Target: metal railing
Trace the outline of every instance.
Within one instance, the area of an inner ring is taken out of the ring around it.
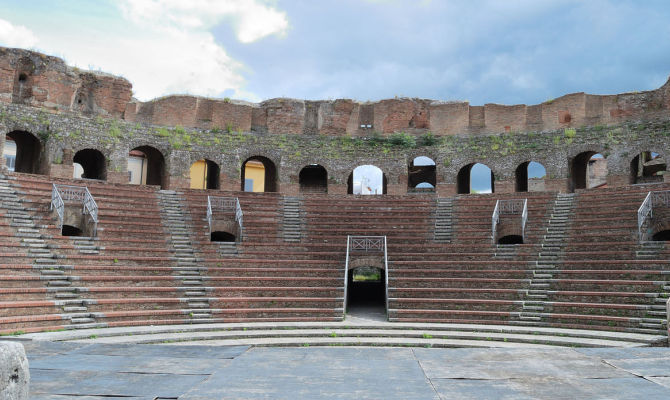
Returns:
[[[239,228],[239,235],[241,238],[243,225],[243,214],[238,197],[223,197],[207,196],[207,217],[210,235],[212,231],[212,221],[214,212],[218,212],[235,213],[235,220],[238,224]]]
[[[649,191],[638,211],[638,228],[639,240],[642,241],[646,239],[643,230],[646,225],[653,217],[653,212],[655,207],[670,207],[670,190],[665,191]]]
[[[388,271],[387,242],[386,236],[353,236],[349,235],[347,238],[347,243],[344,278],[344,289],[343,312],[346,313],[347,305],[348,286],[349,266],[349,258],[352,253],[359,254],[363,253],[368,254],[383,254],[384,260],[385,300],[387,314],[388,312],[389,298],[388,293],[388,280],[389,282]]]
[[[525,226],[528,218],[527,199],[511,199],[509,200],[497,200],[492,216],[492,241],[495,245],[496,237],[496,230],[501,215],[521,215],[521,228],[523,241],[525,241]]]
[[[95,236],[97,232],[98,216],[98,206],[87,187],[52,184],[52,193],[50,206],[50,210],[56,210],[58,217],[58,222],[59,228],[62,228],[64,217],[64,210],[66,202],[73,203],[82,203],[82,214],[89,215],[93,226],[92,235]]]

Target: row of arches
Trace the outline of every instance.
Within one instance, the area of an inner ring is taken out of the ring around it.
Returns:
[[[40,173],[40,161],[43,156],[41,141],[30,132],[14,131],[7,134],[4,150],[7,168],[17,172]],[[165,158],[157,148],[145,145],[134,148],[128,154],[128,183],[166,186]],[[571,190],[597,187],[605,184],[607,176],[607,160],[603,155],[594,151],[587,151],[574,156],[569,165]],[[277,168],[270,159],[262,156],[254,156],[244,161],[241,168],[240,191],[271,192],[277,191]],[[456,180],[458,193],[495,193],[495,176],[489,167],[481,163],[473,163],[460,168]],[[381,169],[373,165],[360,165],[353,169],[348,178],[348,193],[365,195],[386,194],[387,178]],[[665,161],[657,152],[645,151],[636,155],[630,162],[630,184],[663,181],[662,173],[668,168]],[[74,168],[74,178],[105,180],[107,176],[107,161],[103,153],[95,149],[83,149],[74,154],[72,161]],[[433,191],[437,183],[435,161],[426,156],[417,156],[408,165],[407,184],[410,191]],[[546,168],[536,161],[527,161],[517,166],[515,173],[515,190],[519,192],[544,190],[543,182],[546,176]],[[215,161],[202,159],[195,162],[190,168],[191,187],[198,189],[220,189],[220,167]],[[322,165],[310,164],[301,169],[298,177],[301,193],[328,193],[328,172]]]

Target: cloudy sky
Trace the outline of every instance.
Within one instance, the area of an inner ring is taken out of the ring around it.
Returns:
[[[670,74],[670,0],[659,0],[334,0],[0,0],[0,45],[31,48],[65,58],[68,63],[83,68],[98,69],[127,77],[133,84],[136,97],[143,100],[177,92],[257,101],[282,96],[310,99],[351,98],[363,101],[400,96],[469,101],[476,106],[490,102],[509,104],[537,103],[576,91],[602,94],[654,89],[662,85]]]

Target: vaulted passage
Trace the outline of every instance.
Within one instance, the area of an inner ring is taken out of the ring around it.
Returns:
[[[235,242],[237,237],[233,234],[228,232],[222,231],[213,231],[210,235],[210,241],[215,242]]]
[[[542,164],[532,161],[531,161],[520,164],[515,171],[515,192],[525,192],[544,191],[545,189],[544,180],[546,176],[546,169]]]
[[[219,189],[219,184],[220,168],[215,162],[205,159],[201,159],[192,164],[190,168],[190,189]]]
[[[500,237],[497,242],[499,244],[523,244],[523,237],[520,235],[505,235],[507,236]]]
[[[385,194],[387,190],[387,180],[386,176],[381,169],[373,165],[362,165],[355,168],[348,178],[348,194],[365,195],[378,195]]]
[[[166,179],[164,158],[161,152],[155,148],[150,146],[140,146],[130,151],[128,161],[129,182],[132,184],[151,185],[158,185],[164,188]]]
[[[14,142],[14,156],[13,167],[15,172],[30,173],[36,174],[42,172],[40,169],[40,159],[42,151],[42,146],[39,139],[31,133],[23,131],[14,131],[6,134],[6,142]],[[5,150],[5,158],[11,158],[11,155]],[[11,144],[7,150],[11,150]]]
[[[650,151],[645,151],[637,155],[631,162],[630,170],[631,170],[630,184],[642,183],[663,182],[663,174],[667,169],[666,161],[657,153]]]
[[[362,317],[371,317],[377,319],[386,319],[385,300],[386,291],[385,288],[384,271],[380,268],[363,266],[351,269],[349,272],[348,282],[347,303],[347,313],[351,315]]]
[[[276,181],[277,177],[276,165],[268,158],[260,156],[249,157],[243,164],[241,171],[241,190],[248,192],[277,192],[277,185]]]
[[[327,172],[325,168],[317,164],[314,164],[303,167],[299,174],[300,193],[327,193]]]
[[[104,180],[106,179],[106,160],[104,155],[100,151],[93,149],[86,149],[78,151],[74,156],[73,161],[75,168],[73,177],[77,178]]]
[[[83,235],[83,231],[78,227],[64,224],[62,227],[62,236],[81,236]]]
[[[479,163],[474,163],[464,166],[459,172],[457,178],[457,188],[459,194],[493,193],[495,190],[494,182],[495,178],[491,169],[486,165]]]
[[[587,189],[605,186],[607,181],[607,161],[602,154],[592,151],[588,151],[579,154],[573,158],[570,164],[570,175],[571,179],[570,183],[572,191],[579,189]]]
[[[431,158],[424,156],[415,157],[408,167],[408,188],[413,189],[418,189],[418,191],[429,191],[435,188],[436,184],[436,167],[435,163]]]

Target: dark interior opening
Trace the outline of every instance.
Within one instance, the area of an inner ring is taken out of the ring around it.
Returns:
[[[62,227],[62,236],[81,236],[83,235],[83,231],[78,227],[73,226],[64,224]]]
[[[277,192],[277,173],[275,164],[269,159],[265,157],[261,156],[255,156],[249,158],[243,163],[241,171],[241,191],[245,191],[245,174],[247,162],[252,161],[256,161],[262,163],[264,168],[264,188],[263,192]]]
[[[210,160],[206,160],[207,170],[206,189],[219,189],[220,168],[216,163]]]
[[[319,165],[308,165],[301,170],[299,174],[299,179],[300,191],[303,193],[327,193],[327,172],[325,168]]]
[[[416,188],[418,184],[425,183],[431,184],[433,188],[436,186],[436,168],[435,164],[431,165],[414,165],[417,160],[416,157],[410,164],[408,168],[408,188]]]
[[[73,162],[81,165],[84,171],[81,178],[89,179],[106,180],[106,160],[104,155],[100,151],[93,149],[85,149],[77,152],[73,158]]]
[[[630,184],[661,182],[663,181],[663,176],[658,174],[662,171],[666,171],[667,167],[665,160],[657,153],[648,151],[646,151],[637,155],[631,162],[630,168],[631,174]]]
[[[210,236],[210,240],[213,242],[235,242],[236,240],[236,236],[228,232],[222,231],[213,231]]]
[[[20,73],[18,79],[19,82],[22,83],[26,82],[28,77],[29,76],[25,73]]]
[[[569,163],[570,189],[572,191],[579,189],[585,189],[599,187],[605,184],[607,175],[606,160],[602,155],[594,151],[588,151],[579,154],[573,158],[572,162]]]
[[[347,313],[352,314],[362,314],[369,315],[384,319],[386,314],[386,297],[384,271],[381,269],[373,267],[360,267],[349,270],[347,297]]]
[[[523,244],[523,237],[520,235],[507,235],[498,239],[497,243],[500,244],[506,245],[513,244]]]
[[[664,231],[657,232],[657,233],[653,235],[652,240],[655,241],[670,241],[670,230],[662,230]]]
[[[528,166],[530,162],[524,162],[518,166],[515,172],[515,192],[528,192]]]
[[[30,173],[34,174],[39,173],[41,149],[42,147],[39,139],[30,133],[23,131],[14,131],[7,134],[9,139],[14,141],[16,145],[15,172]]]
[[[158,185],[162,188],[166,187],[165,165],[164,158],[161,152],[155,148],[150,146],[141,146],[133,149],[132,151],[138,151],[142,153],[146,156],[146,161],[147,165],[146,170],[146,182],[143,184],[150,185]]]

